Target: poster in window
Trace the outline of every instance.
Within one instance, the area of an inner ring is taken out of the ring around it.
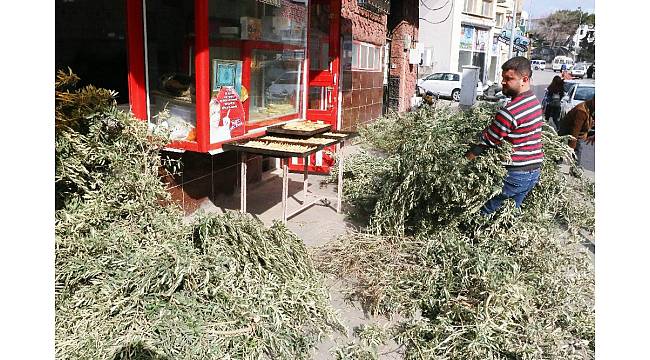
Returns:
[[[212,95],[215,95],[222,87],[230,87],[236,92],[243,101],[245,101],[245,97],[242,93],[242,62],[240,61],[212,59]]]
[[[460,48],[462,50],[472,50],[474,41],[474,30],[476,30],[472,27],[461,26]]]
[[[243,106],[237,93],[230,87],[224,86],[219,90],[217,94],[213,96],[209,104],[210,116],[210,144],[226,141],[232,138],[244,135],[245,131],[245,114]]]
[[[489,32],[484,30],[477,29],[476,34],[475,51],[483,52],[487,51],[487,47],[489,36]]]

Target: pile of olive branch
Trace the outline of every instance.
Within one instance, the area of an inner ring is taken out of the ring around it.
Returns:
[[[164,206],[170,201],[158,174],[162,164],[159,151],[166,138],[148,134],[146,124],[116,110],[112,92],[91,87],[75,90],[76,76],[60,72],[57,77],[56,190],[55,336],[57,359],[285,359],[308,358],[309,351],[325,333],[341,327],[330,305],[320,274],[316,272],[301,240],[279,223],[267,229],[260,221],[243,215],[200,216],[190,224],[184,223],[181,211],[173,206]]]
[[[593,264],[583,250],[576,250],[575,230],[582,228],[593,231],[593,186],[583,179],[574,179],[563,173],[558,162],[572,160],[565,140],[545,125],[543,135],[545,158],[540,182],[529,195],[520,211],[509,201],[495,214],[485,219],[477,213],[480,206],[501,188],[504,169],[499,161],[510,152],[507,146],[490,151],[470,163],[463,155],[478,134],[492,119],[494,107],[481,106],[466,112],[445,108],[425,108],[404,115],[390,114],[361,131],[363,152],[346,159],[345,197],[357,209],[362,208],[369,218],[367,231],[350,233],[316,251],[314,257],[322,270],[349,280],[348,297],[361,303],[366,311],[385,315],[400,314],[411,319],[390,329],[391,338],[406,346],[406,357],[417,359],[578,359],[594,357]],[[338,353],[368,352],[367,347],[355,345]]]

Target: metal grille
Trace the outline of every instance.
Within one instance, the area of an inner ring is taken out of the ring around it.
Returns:
[[[357,0],[358,5],[366,9],[377,13],[388,14],[390,13],[390,0]]]

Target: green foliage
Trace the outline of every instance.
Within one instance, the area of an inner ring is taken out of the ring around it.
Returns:
[[[57,205],[55,231],[56,246],[55,261],[55,331],[57,359],[303,359],[325,333],[342,328],[331,307],[320,275],[314,268],[301,240],[280,223],[268,228],[250,216],[232,213],[216,216],[202,215],[192,222],[184,222],[181,210],[168,204],[169,197],[159,177],[161,162],[158,152],[166,139],[148,134],[146,124],[117,110],[107,91],[90,88],[74,90],[75,76],[59,73],[57,84],[57,107],[59,114],[56,143],[56,187]]]
[[[361,131],[361,140],[365,147],[362,158],[372,151],[389,160],[390,170],[367,166],[345,174],[347,191],[365,191],[356,181],[363,178],[363,184],[382,184],[362,194],[345,194],[355,207],[364,199],[363,206],[369,205],[368,197],[374,197],[375,210],[370,212],[367,231],[348,234],[316,251],[315,259],[322,270],[348,280],[347,297],[361,303],[366,312],[390,316],[399,314],[409,319],[390,329],[391,338],[406,347],[406,359],[576,359],[593,358],[594,347],[593,265],[574,236],[581,227],[593,231],[593,184],[582,178],[571,177],[561,172],[560,161],[574,165],[565,137],[559,137],[549,126],[544,126],[542,135],[545,157],[540,181],[526,199],[520,211],[509,201],[495,214],[485,218],[477,213],[479,207],[501,188],[504,171],[501,161],[508,151],[507,147],[491,151],[470,163],[463,155],[477,134],[492,118],[495,108],[482,106],[465,112],[444,108],[429,108],[400,116],[390,115]],[[366,349],[360,343],[352,346],[350,351]]]
[[[534,32],[536,38],[540,38],[548,42],[552,46],[561,46],[570,37],[574,35],[579,25],[584,24],[595,25],[595,14],[591,14],[577,10],[558,10],[540,21]]]

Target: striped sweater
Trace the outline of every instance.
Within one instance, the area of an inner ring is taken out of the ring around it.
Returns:
[[[533,92],[529,90],[517,96],[505,106],[497,111],[494,121],[481,133],[481,146],[475,147],[471,150],[477,155],[486,147],[495,147],[501,144],[504,139],[513,145],[513,152],[510,160],[503,163],[509,170],[530,170],[540,167],[544,156],[541,139],[543,120],[542,107]]]

